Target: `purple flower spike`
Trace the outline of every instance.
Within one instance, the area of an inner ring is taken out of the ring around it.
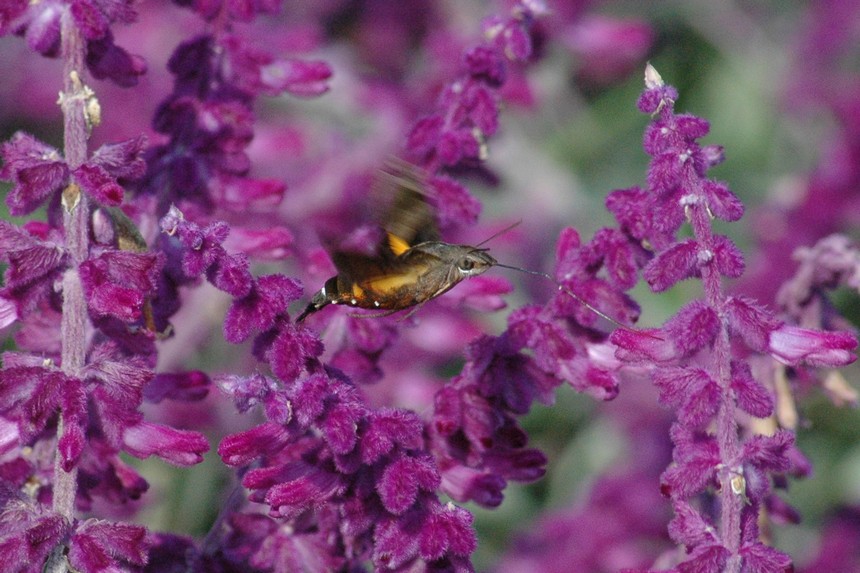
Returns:
[[[855,361],[856,336],[845,332],[825,332],[791,326],[749,299],[725,295],[721,277],[738,278],[744,271],[744,257],[729,237],[713,234],[712,218],[736,221],[743,213],[743,206],[725,184],[706,179],[707,170],[724,159],[721,149],[701,146],[697,140],[709,132],[709,123],[697,117],[674,114],[675,89],[667,86],[651,66],[646,67],[646,88],[638,103],[641,110],[655,116],[644,137],[644,147],[652,157],[646,190],[635,188],[614,192],[607,204],[628,234],[638,242],[647,241],[656,252],[642,267],[643,277],[655,292],[665,291],[683,279],[701,279],[705,296],[684,306],[662,328],[647,332],[620,330],[612,334],[617,359],[651,368],[651,378],[659,390],[661,402],[677,411],[677,421],[672,430],[674,464],[662,474],[662,491],[672,499],[677,516],[669,530],[675,540],[686,545],[688,554],[678,567],[679,571],[721,571],[732,559],[744,570],[781,571],[791,564],[786,555],[760,544],[755,521],[759,507],[774,496],[772,489],[792,466],[793,433],[781,430],[771,436],[754,435],[755,425],[735,413],[738,409],[753,417],[764,418],[773,415],[775,400],[769,388],[779,387],[779,381],[755,379],[782,370],[771,361],[766,368],[752,368],[748,351],[761,353],[783,364],[836,367]],[[713,526],[686,501],[702,494],[719,497],[719,527]],[[689,223],[693,236],[682,240],[675,236],[683,223]],[[741,422],[751,427],[741,433]]]

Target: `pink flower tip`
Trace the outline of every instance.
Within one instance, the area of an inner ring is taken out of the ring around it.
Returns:
[[[785,324],[770,332],[768,348],[769,352],[778,360],[787,364],[792,365],[802,362],[812,366],[841,366],[849,364],[855,361],[857,356],[852,352],[858,345],[855,335],[845,332],[828,332],[802,328]]]
[[[123,434],[124,449],[130,454],[141,459],[148,457],[154,454],[175,465],[186,466],[197,464],[203,460],[202,454],[208,450],[209,446],[204,436],[196,432],[180,430],[157,424],[142,422],[136,425],[127,427]]]

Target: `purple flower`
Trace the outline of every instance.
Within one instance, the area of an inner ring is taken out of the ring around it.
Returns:
[[[489,18],[484,24],[485,42],[466,51],[464,55],[461,75],[442,90],[434,112],[423,117],[414,124],[407,138],[407,151],[410,157],[433,178],[440,169],[474,165],[486,158],[485,139],[497,132],[499,111],[497,91],[505,84],[511,63],[528,60],[532,53],[532,41],[530,36],[537,16],[543,12],[543,7],[536,2],[518,2],[513,7],[509,16]],[[461,202],[473,201],[464,196]]]
[[[58,150],[40,142],[28,134],[17,132],[9,142],[3,144],[2,149],[4,164],[0,178],[12,182],[14,186],[6,201],[12,214],[19,215],[30,213],[64,185],[69,176],[69,168],[62,159]]]
[[[57,57],[60,53],[61,20],[64,14],[68,14],[86,42],[87,57],[86,62],[93,76],[99,79],[110,78],[120,86],[129,87],[136,85],[138,79],[146,70],[145,61],[138,56],[131,55],[113,43],[113,36],[109,27],[113,22],[130,23],[138,16],[129,3],[121,1],[99,2],[81,1],[70,4],[52,1],[11,10],[6,16],[12,16],[8,20],[4,18],[0,33],[13,32],[24,37],[31,49],[47,57]]]
[[[139,319],[146,298],[155,288],[157,279],[163,259],[157,255],[146,253],[137,253],[110,250],[81,264],[79,271],[90,311],[96,315],[108,315],[130,323]]]
[[[132,179],[139,178],[143,173],[141,157],[145,140],[140,137],[117,144],[107,144],[95,151],[90,159],[72,172],[57,150],[22,132],[17,132],[11,140],[2,146],[2,154],[5,161],[0,177],[13,183],[13,189],[7,198],[7,204],[13,214],[24,215],[33,211],[71,182],[76,184],[96,200],[108,205],[119,205],[123,196],[123,190],[116,178]]]
[[[65,267],[67,256],[63,245],[31,233],[0,220],[0,260],[9,263],[4,275],[4,286],[1,292],[8,312],[7,321],[13,312],[17,319],[25,318],[36,309],[40,303],[51,297],[54,282],[58,280]]]
[[[82,522],[71,537],[69,549],[69,561],[74,567],[83,572],[98,571],[111,567],[125,567],[134,566],[141,567],[146,564],[149,545],[146,539],[146,531],[143,527],[117,523],[111,523],[92,519]]]
[[[770,332],[768,351],[778,360],[786,364],[793,365],[801,362],[814,366],[843,366],[853,362],[857,358],[851,351],[857,347],[857,340],[853,335],[843,332],[825,332],[784,325]]]
[[[650,26],[642,22],[631,20],[616,20],[601,16],[588,16],[568,28],[563,35],[564,44],[582,60],[581,68],[576,72],[579,77],[589,83],[606,84],[624,78],[640,64],[654,41],[654,34]]]
[[[132,455],[142,459],[152,455],[156,455],[167,461],[176,465],[187,466],[199,463],[203,460],[202,453],[209,450],[208,442],[199,433],[183,431],[164,426],[143,422],[125,427],[122,437],[124,449]]]

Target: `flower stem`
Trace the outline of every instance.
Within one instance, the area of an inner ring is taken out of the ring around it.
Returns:
[[[63,371],[70,376],[78,376],[85,362],[87,309],[78,269],[79,264],[86,259],[88,252],[88,205],[85,197],[74,182],[64,190],[62,198],[66,246],[70,259],[70,266],[63,279],[63,292],[61,338],[61,358]],[[63,67],[63,91],[59,99],[64,119],[64,154],[70,169],[74,170],[86,160],[88,129],[86,117],[86,107],[89,96],[81,81],[85,43],[69,12],[67,10],[62,17],[61,32]],[[64,471],[61,465],[61,457],[58,452],[55,461],[53,498],[53,510],[68,518],[73,518],[77,470]],[[61,416],[58,425],[58,440],[63,434],[64,424]]]
[[[714,342],[712,372],[721,388],[721,398],[716,420],[717,425],[716,436],[723,467],[719,474],[721,509],[721,521],[720,534],[724,545],[732,555],[724,569],[725,573],[736,573],[740,571],[741,560],[737,557],[741,546],[741,514],[745,497],[734,485],[741,469],[733,467],[739,458],[740,450],[737,422],[731,386],[731,346],[727,319],[723,311],[726,301],[720,275],[713,264],[702,265],[702,277],[704,293],[708,304],[719,312],[722,318],[719,332]],[[694,205],[687,211],[694,234],[700,245],[700,256],[714,256],[714,238],[709,211],[700,205]],[[700,196],[704,196],[697,178],[692,178],[691,186]]]

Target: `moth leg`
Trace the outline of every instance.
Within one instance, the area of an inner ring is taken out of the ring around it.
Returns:
[[[405,314],[402,317],[398,318],[398,321],[404,321],[408,319],[421,309],[429,299],[418,304],[412,308]]]
[[[402,309],[393,309],[395,310],[390,310],[380,313],[351,313],[347,314],[348,317],[353,318],[381,318],[389,316],[396,313]]]

